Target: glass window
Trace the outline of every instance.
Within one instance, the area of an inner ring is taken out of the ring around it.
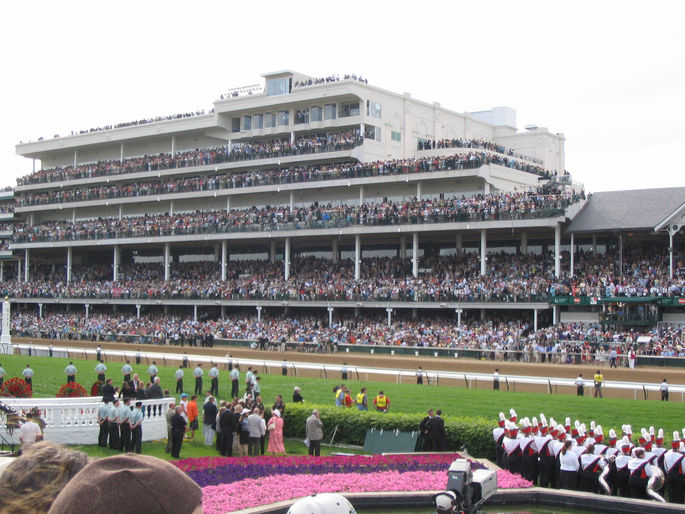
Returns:
[[[240,127],[241,119],[239,118],[232,118],[232,128],[231,130],[234,134],[236,132],[240,132]]]
[[[372,102],[367,100],[367,115],[373,117],[381,119],[381,104],[376,102]]]
[[[278,126],[288,126],[289,124],[289,111],[285,110],[278,112]]]
[[[391,139],[392,141],[401,142],[401,134],[400,132],[392,131],[391,134]]]
[[[332,120],[336,119],[337,104],[326,104],[324,110],[325,120]]]
[[[266,90],[267,96],[281,95],[290,93],[291,89],[291,78],[275,78],[266,81]]]
[[[360,110],[359,103],[355,102],[356,103],[341,104],[340,115],[341,118],[346,117],[357,116],[360,114]]]
[[[321,107],[317,106],[313,106],[310,110],[310,121],[313,122],[318,122],[322,121],[323,113],[323,111]]]
[[[309,123],[309,111],[310,110],[306,109],[295,110],[295,119],[294,123],[297,124],[305,124]]]
[[[365,132],[364,137],[367,139],[371,139],[380,142],[381,140],[381,128],[370,125],[365,125]]]
[[[247,131],[252,129],[252,117],[248,115],[249,116],[243,116],[242,125],[242,130],[243,130]]]
[[[265,116],[265,126],[268,128],[272,128],[276,126],[276,113],[266,113]]]
[[[254,129],[263,129],[263,115],[261,114],[254,114],[252,118],[252,125]]]

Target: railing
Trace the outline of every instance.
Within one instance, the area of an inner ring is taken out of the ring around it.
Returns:
[[[569,200],[560,202],[559,207],[541,209],[528,212],[517,211],[486,214],[435,213],[428,215],[401,215],[385,217],[369,217],[359,221],[355,219],[343,218],[338,219],[279,223],[261,223],[247,224],[245,220],[240,220],[237,226],[229,220],[218,222],[198,222],[196,226],[178,227],[179,226],[159,227],[155,224],[141,229],[129,229],[96,231],[90,230],[73,233],[66,233],[66,237],[60,237],[64,232],[58,229],[52,235],[32,234],[14,234],[13,243],[69,241],[119,239],[212,234],[258,232],[278,232],[298,230],[314,230],[372,226],[388,226],[488,221],[543,219],[562,216],[565,208],[570,204]]]
[[[86,398],[40,398],[26,399],[4,398],[3,402],[17,410],[27,411],[36,408],[40,411],[40,416],[45,423],[44,440],[67,444],[97,444],[99,431],[98,416],[98,411],[102,403],[102,397],[88,397]],[[165,415],[171,398],[150,400],[143,400],[143,408],[144,417],[142,428],[144,441],[159,440],[167,437],[167,425]],[[8,440],[18,444],[18,429],[10,435],[5,426],[1,426],[0,434]]]

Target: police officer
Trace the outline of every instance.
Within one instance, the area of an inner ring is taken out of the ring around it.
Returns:
[[[129,421],[131,414],[130,398],[124,398],[124,403],[119,408],[118,425],[119,423],[120,439],[119,450],[129,452],[131,448],[131,435]]]
[[[196,368],[194,369],[193,374],[195,378],[195,388],[194,392],[198,395],[202,394],[202,382],[203,372],[201,363],[198,363]]]
[[[122,367],[122,373],[124,376],[124,381],[126,382],[130,382],[131,378],[131,373],[133,372],[133,368],[131,366],[129,361],[127,360],[125,364]]]
[[[33,390],[32,385],[32,379],[34,375],[34,371],[30,368],[29,364],[27,364],[25,369],[22,372],[23,377],[24,375],[24,380],[28,383],[31,388],[31,390]]]
[[[212,361],[212,366],[209,370],[208,375],[211,379],[210,394],[218,398],[219,392],[218,387],[218,381],[219,371],[216,365]]]
[[[119,411],[120,403],[118,399],[114,399],[110,407],[107,419],[109,428],[109,449],[120,450],[120,441],[119,418]]]
[[[73,364],[73,362],[68,362],[70,363],[66,366],[64,371],[67,376],[67,383],[71,383],[75,382],[75,375],[77,371],[77,369]]]
[[[143,420],[142,403],[140,400],[135,403],[135,409],[131,412],[128,420],[131,440],[129,447],[129,451],[133,451],[136,453],[140,454],[142,449],[142,424]]]
[[[176,384],[176,388],[175,392],[179,394],[183,394],[183,381],[184,375],[183,366],[179,364],[179,369],[175,371]]]
[[[158,373],[158,369],[154,360],[151,365],[148,368],[148,373],[150,378],[150,382],[154,382],[154,378],[156,377]]]
[[[102,360],[101,359],[95,367],[95,370],[97,374],[97,380],[103,383],[105,382],[105,374],[107,370],[107,368],[105,364],[104,364]]]
[[[111,399],[107,398],[103,398],[103,405],[101,405],[98,411],[98,419],[99,429],[98,442],[98,446],[103,447],[107,447],[108,438],[109,434],[109,427],[108,416],[111,408],[109,403]]]
[[[232,386],[231,391],[231,398],[236,398],[239,394],[239,379],[240,373],[238,367],[233,367],[230,373],[231,382]]]

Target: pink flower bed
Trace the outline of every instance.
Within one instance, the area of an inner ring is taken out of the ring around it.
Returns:
[[[404,473],[396,471],[386,471],[373,473],[332,473],[316,475],[305,474],[268,476],[256,479],[248,479],[216,486],[203,487],[203,509],[206,514],[219,514],[301,497],[321,492],[355,492],[432,491],[440,488],[440,484],[446,484],[446,471],[409,471]],[[531,483],[506,471],[498,471],[498,484],[503,488],[516,488],[531,487]]]

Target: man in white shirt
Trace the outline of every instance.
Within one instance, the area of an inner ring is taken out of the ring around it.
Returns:
[[[96,365],[95,370],[97,374],[97,380],[103,383],[105,382],[105,374],[107,370],[107,366],[101,361]]]
[[[33,390],[32,383],[32,379],[34,375],[34,371],[30,368],[29,364],[27,364],[25,369],[22,372],[24,379],[29,385],[31,388],[31,390]]]
[[[199,395],[202,394],[202,383],[203,371],[200,363],[198,363],[196,368],[194,369],[193,374],[195,378],[195,394]]]
[[[30,412],[26,414],[27,421],[20,427],[19,432],[19,438],[22,444],[22,448],[25,448],[36,442],[41,436],[42,432],[38,424],[33,421],[33,417]]]
[[[219,371],[216,365],[212,362],[212,366],[209,371],[208,374],[211,380],[210,392],[212,396],[218,397],[219,393],[218,388],[218,381]]]
[[[661,401],[666,401],[666,403],[669,399],[669,397],[668,384],[666,378],[664,378],[660,387],[661,395]]]
[[[230,376],[232,384],[231,394],[231,398],[236,398],[239,394],[239,377],[240,373],[237,367],[233,367],[230,373]]]
[[[585,381],[583,377],[581,372],[575,382],[575,383],[577,390],[577,396],[584,396],[584,389]]]
[[[150,377],[150,381],[153,382],[158,373],[158,369],[154,360],[151,365],[148,368],[148,373]]]
[[[183,393],[183,381],[184,375],[183,366],[179,364],[179,369],[175,372],[175,376],[177,384],[176,383],[176,388],[175,392],[178,393]]]
[[[67,383],[71,383],[75,382],[75,374],[77,373],[77,369],[73,364],[73,362],[69,362],[65,369],[65,373],[67,376]]]

